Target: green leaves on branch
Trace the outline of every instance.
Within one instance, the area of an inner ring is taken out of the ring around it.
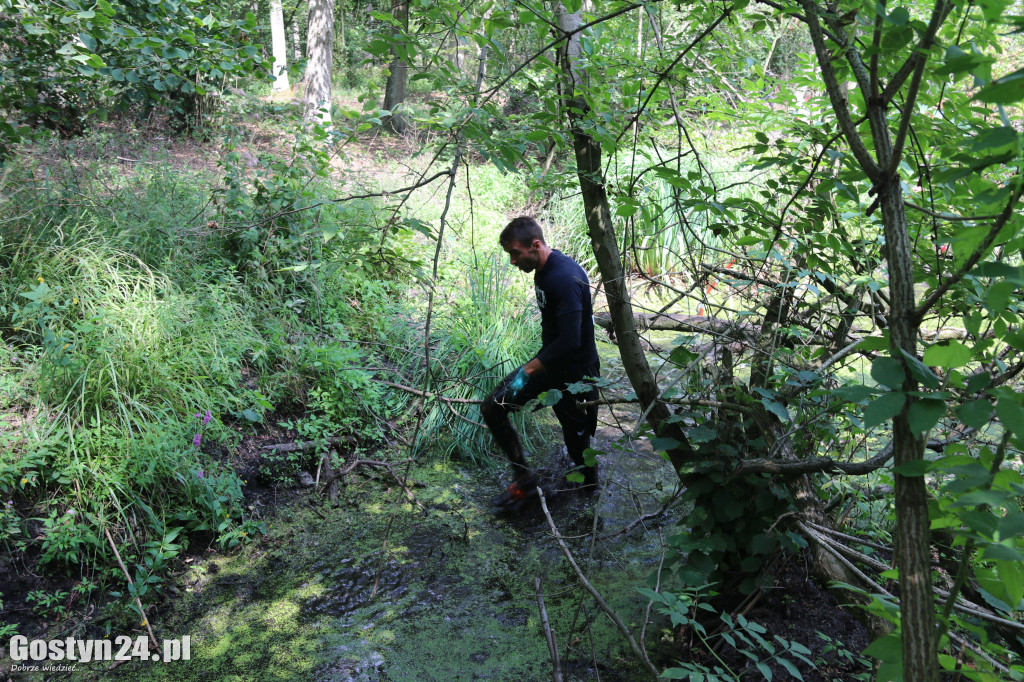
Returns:
[[[0,70],[3,74],[0,92],[0,107],[15,124],[0,128],[0,151],[28,131],[25,125],[31,120],[70,135],[81,131],[85,114],[102,115],[134,104],[169,105],[182,119],[197,113],[195,98],[220,85],[224,76],[267,76],[267,65],[258,46],[251,44],[258,23],[250,12],[240,21],[198,12],[207,6],[188,0],[154,0],[140,7],[130,2],[101,0],[93,7],[76,0],[59,3],[0,1],[0,43],[19,47],[0,53]]]

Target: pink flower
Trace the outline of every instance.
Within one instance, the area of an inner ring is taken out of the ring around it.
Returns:
[[[193,446],[197,448],[199,447],[202,439],[202,434],[200,433],[196,433],[193,439]]]

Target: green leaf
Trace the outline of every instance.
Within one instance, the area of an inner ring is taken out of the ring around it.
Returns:
[[[1022,408],[1018,400],[1008,397],[1004,397],[999,399],[996,405],[996,413],[1006,429],[1018,434],[1024,432],[1024,408]]]
[[[905,7],[898,7],[887,15],[886,19],[891,23],[898,26],[902,26],[906,25],[910,18],[910,13]]]
[[[262,422],[262,418],[260,414],[255,411],[248,408],[243,411],[240,414],[241,417],[252,423],[258,423]]]
[[[894,467],[894,471],[902,476],[911,477],[918,477],[927,474],[933,467],[930,461],[923,459],[917,459]]]
[[[708,427],[704,425],[697,425],[688,431],[687,435],[689,440],[694,443],[700,443],[711,442],[718,438],[718,432],[714,429]]]
[[[1016,548],[1010,546],[1005,543],[995,543],[987,545],[983,552],[983,558],[989,560],[997,561],[1024,562],[1024,554]]]
[[[955,368],[964,366],[970,362],[973,355],[971,349],[958,341],[952,340],[934,344],[927,349],[923,356],[923,361],[926,365],[947,368]]]
[[[915,356],[903,349],[899,350],[906,360],[912,377],[925,386],[932,389],[938,389],[941,383],[939,379],[928,366]]]
[[[1024,266],[1014,266],[1006,263],[990,261],[978,264],[970,273],[972,276],[985,277],[1008,280],[1017,284],[1024,284]]]
[[[906,397],[904,393],[900,392],[891,392],[887,393],[883,393],[866,406],[864,417],[864,427],[869,428],[878,425],[890,419],[900,413],[905,403]]]
[[[832,390],[833,394],[848,402],[859,403],[879,393],[878,389],[862,385],[849,385]]]
[[[1000,519],[997,525],[997,534],[999,540],[1013,539],[1024,534],[1024,512],[1010,512],[1004,517]]]
[[[763,398],[761,402],[764,405],[765,409],[774,414],[783,422],[791,422],[791,417],[786,406],[781,402],[767,398]]]
[[[921,399],[911,403],[908,413],[909,422],[911,430],[918,434],[921,434],[929,430],[945,415],[947,407],[945,401],[938,399]]]
[[[991,405],[987,400],[979,399],[962,405],[956,408],[955,411],[958,418],[963,424],[976,429],[982,429],[991,419],[993,410]]]
[[[697,359],[699,355],[691,350],[688,346],[683,345],[679,345],[670,352],[669,361],[680,366],[685,366]]]
[[[970,376],[966,383],[966,389],[968,393],[975,393],[988,387],[991,383],[991,374],[986,370]]]
[[[681,445],[680,441],[673,438],[663,437],[651,438],[652,448],[656,451],[664,451],[671,450]]]
[[[985,130],[978,134],[972,143],[971,148],[974,152],[979,153],[998,151],[1014,150],[1018,142],[1019,133],[1013,128],[1008,126],[1003,126]]]
[[[880,384],[897,391],[902,386],[905,379],[905,373],[902,364],[896,359],[889,357],[880,357],[875,359],[872,364],[871,373],[872,378]]]
[[[868,647],[864,649],[863,654],[873,657],[880,661],[895,662],[902,660],[902,648],[901,637],[895,633],[890,633],[872,642]]]
[[[553,406],[559,402],[562,398],[562,391],[555,389],[551,389],[540,394],[538,397],[539,402],[545,406]]]

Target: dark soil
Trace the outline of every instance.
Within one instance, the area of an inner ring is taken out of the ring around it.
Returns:
[[[805,682],[836,682],[856,679],[856,674],[867,672],[869,663],[858,654],[871,642],[867,628],[848,611],[840,606],[834,595],[821,587],[811,575],[803,556],[793,556],[777,564],[773,575],[744,609],[746,619],[764,627],[767,632],[761,636],[777,644],[777,637],[800,644],[812,652],[806,657],[816,664],[814,669],[795,656],[786,658],[797,667]],[[750,669],[741,679],[752,682],[763,679],[763,674],[733,647],[725,646],[717,653],[735,671]],[[778,662],[768,662],[776,680],[792,680],[792,675]],[[707,651],[694,651],[694,660],[710,666],[715,660]]]

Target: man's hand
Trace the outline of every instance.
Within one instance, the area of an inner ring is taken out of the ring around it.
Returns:
[[[515,376],[508,386],[507,395],[509,398],[514,400],[520,391],[524,388],[528,381],[529,377],[525,370],[525,366],[521,366]]]

